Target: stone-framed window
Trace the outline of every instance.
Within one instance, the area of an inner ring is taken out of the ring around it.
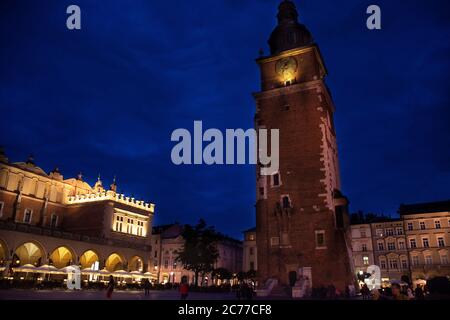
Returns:
[[[445,241],[443,236],[438,236],[437,239],[438,246],[442,248],[443,247],[445,247]]]
[[[51,216],[50,225],[51,228],[56,228],[58,224],[58,217],[54,212]]]
[[[363,265],[369,265],[369,257],[367,256],[363,256]]]
[[[279,237],[271,237],[270,240],[270,245],[273,246],[278,246],[280,241]]]
[[[274,173],[271,177],[271,186],[273,187],[277,187],[281,185],[282,184],[281,181],[281,177],[279,172]]]
[[[377,243],[378,249],[380,251],[384,251],[384,243],[381,241]]]
[[[420,221],[419,225],[421,230],[425,230],[426,228],[425,221]]]
[[[24,210],[24,213],[23,222],[27,224],[31,224],[33,211],[33,210],[28,208]]]
[[[325,230],[316,230],[315,233],[315,237],[316,249],[325,249],[326,247]]]

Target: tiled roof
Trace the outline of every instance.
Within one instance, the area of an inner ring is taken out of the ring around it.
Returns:
[[[404,204],[400,205],[398,212],[402,215],[424,213],[443,212],[450,211],[450,200],[445,200],[447,201],[429,202],[425,203],[409,204]]]

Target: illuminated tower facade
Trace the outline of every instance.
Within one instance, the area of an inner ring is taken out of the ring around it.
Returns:
[[[326,69],[318,47],[313,41],[311,34],[306,27],[298,22],[298,15],[294,2],[284,1],[279,5],[278,24],[269,38],[270,56],[263,56],[257,59],[261,76],[261,91],[254,94],[256,104],[255,125],[257,129],[279,129],[280,138],[279,171],[269,176],[261,175],[258,167],[257,174],[257,199],[256,208],[257,228],[256,232],[258,261],[258,273],[261,285],[268,279],[277,279],[280,284],[285,285],[292,284],[302,276],[310,281],[313,287],[332,284],[341,289],[354,283],[350,262],[351,254],[348,227],[348,200],[341,194],[336,136],[333,120],[333,115],[335,110],[330,93],[325,83]]]

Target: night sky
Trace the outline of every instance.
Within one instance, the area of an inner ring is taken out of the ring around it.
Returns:
[[[119,191],[156,203],[155,224],[175,222],[194,223],[202,216],[219,230],[234,237],[241,237],[241,231],[255,225],[255,169],[251,166],[176,166],[171,163],[170,152],[175,143],[170,141],[171,132],[177,128],[193,129],[193,120],[202,120],[204,128],[252,128],[255,106],[251,93],[259,90],[259,74],[255,60],[261,47],[268,53],[267,39],[275,25],[278,1],[257,0],[171,1],[125,0],[93,1],[33,1],[1,0],[0,8],[0,141],[11,161],[25,161],[32,152],[38,165],[48,172],[58,165],[65,178],[74,177],[81,170],[87,182],[94,183],[99,172],[106,186],[116,174]],[[327,81],[334,99],[343,192],[349,197],[352,211],[362,210],[395,215],[400,203],[450,199],[450,36],[450,2],[446,0],[418,1],[341,1],[296,0],[301,22],[307,25],[321,49],[329,74]],[[382,9],[382,31],[369,31],[366,27],[366,7],[377,3]],[[82,28],[79,32],[66,29],[66,7],[74,3],[81,7]]]

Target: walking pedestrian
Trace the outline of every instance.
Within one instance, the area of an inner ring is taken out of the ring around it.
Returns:
[[[189,286],[187,282],[185,277],[183,277],[182,280],[182,282],[179,288],[179,289],[181,296],[181,300],[186,300],[188,296]]]
[[[107,295],[106,295],[108,299],[111,299],[113,291],[115,286],[115,282],[113,277],[114,276],[110,275],[109,280],[107,287]]]

